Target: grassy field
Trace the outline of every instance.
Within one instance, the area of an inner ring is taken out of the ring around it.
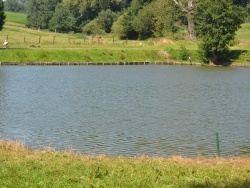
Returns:
[[[25,25],[26,23],[26,21],[27,15],[23,13],[19,13],[5,12],[7,19],[8,23],[9,22],[19,23]]]
[[[0,62],[32,62],[37,61],[56,62],[60,61],[65,62],[109,62],[132,61],[148,61],[152,62],[161,61],[175,61],[182,62],[188,60],[182,60],[183,52],[184,48],[188,54],[192,59],[193,62],[199,62],[197,51],[198,42],[196,41],[179,40],[177,41],[166,38],[155,39],[150,39],[145,41],[133,40],[119,40],[116,36],[110,35],[105,35],[98,39],[93,36],[86,36],[83,34],[66,34],[50,32],[46,30],[32,29],[25,27],[26,15],[21,13],[14,13],[6,12],[6,23],[3,30],[0,33],[0,41],[9,40],[9,47],[6,49],[0,49]],[[236,63],[246,64],[250,64],[250,23],[246,24],[243,24],[241,29],[237,32],[236,40],[233,42],[231,59]],[[163,55],[167,53],[168,58]]]
[[[0,141],[0,162],[1,160],[0,181],[1,187],[65,187],[101,187],[114,188],[119,187],[126,188],[156,188],[165,187],[178,188],[182,187],[187,188],[219,188],[223,187],[230,188],[250,188],[250,158],[215,158],[211,159],[199,158],[185,158],[174,156],[170,158],[151,158],[144,156],[136,158],[129,158],[119,157],[115,158],[103,156],[85,156],[73,154],[69,151],[65,152],[58,152],[50,148],[43,150],[30,150],[26,148],[18,142]]]

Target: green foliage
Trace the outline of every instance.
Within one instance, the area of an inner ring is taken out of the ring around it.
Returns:
[[[249,0],[233,0],[233,4],[237,5],[241,5],[242,7],[246,7],[246,6],[249,2]]]
[[[246,12],[247,10],[248,15],[246,19],[246,22],[250,23],[250,2],[249,2],[246,7]]]
[[[243,8],[232,4],[232,1],[226,0],[204,0],[199,2],[195,4],[194,21],[195,26],[194,28],[196,33],[196,37],[201,40],[200,47],[200,54],[202,59],[205,63],[209,63],[211,61],[216,64],[224,63],[228,59],[225,59],[226,55],[228,52],[228,45],[230,41],[234,39],[235,33],[242,23],[244,22],[245,12]]]
[[[145,39],[152,37],[160,37],[164,36],[164,34],[168,32],[172,33],[176,33],[179,27],[181,29],[181,12],[176,5],[172,0],[158,0],[150,2],[151,1],[145,1],[134,0],[131,4],[127,11],[120,16],[113,26],[113,32],[119,34],[123,38],[136,39],[134,38]]]
[[[246,9],[248,13],[249,16],[250,12],[250,2],[249,2],[246,7]]]
[[[97,19],[99,26],[100,24],[103,30],[104,30],[108,33],[111,31],[111,27],[113,23],[116,19],[116,14],[122,10],[127,8],[131,0],[123,0],[125,1],[115,0],[110,1],[108,0],[63,0],[62,2],[73,14],[76,20],[76,21],[74,29],[76,32],[81,32],[83,27],[91,21]]]
[[[112,27],[112,31],[115,33],[119,34],[121,39],[122,38],[125,39],[125,38],[132,39],[137,39],[139,35],[139,34],[134,27],[134,25],[133,23],[137,16],[138,16],[138,12],[145,6],[151,2],[153,0],[133,0],[131,3],[130,7],[122,14],[114,24],[114,27]],[[137,28],[137,30],[141,30],[141,28]],[[144,14],[143,12],[142,14]]]
[[[47,24],[50,18],[48,16],[48,7],[47,0],[40,0],[42,1],[35,0],[31,0],[30,3],[29,10],[28,8],[27,25],[28,27],[37,28],[47,28],[48,25]]]
[[[56,7],[57,3],[58,3],[62,0],[30,0],[27,15],[27,26],[33,28],[38,28],[45,29],[49,28],[49,20],[51,19]]]
[[[101,25],[96,21],[98,20],[94,20],[85,25],[83,29],[83,33],[87,34],[88,35],[95,34],[95,35],[99,34],[103,34],[105,33],[104,29],[103,31]]]
[[[197,53],[197,50],[191,50],[187,48],[191,46],[189,46],[183,45],[185,44],[179,44],[181,45],[176,48],[177,49],[169,48],[165,49],[168,53],[170,57],[169,58],[169,59],[182,62],[189,62],[191,60],[193,62],[199,62],[199,57]],[[190,60],[189,58],[190,56]]]
[[[153,30],[154,34],[152,34],[156,37],[160,37],[164,36],[165,32],[170,32],[173,34],[177,32],[178,30],[183,28],[182,19],[182,13],[181,11],[175,3],[174,4],[172,0],[156,0],[158,1],[154,1],[151,6],[154,13],[154,17],[155,25]]]
[[[49,22],[49,29],[51,30],[55,30],[61,32],[68,32],[72,30],[74,26],[76,21],[72,13],[66,7],[59,3],[56,7],[55,12]]]
[[[125,30],[125,26],[123,26],[124,15],[119,16],[118,18],[113,24],[111,28],[112,33],[114,33],[118,35],[120,39],[121,38],[126,38]]]
[[[5,9],[6,11],[15,12],[26,12],[28,4],[28,1],[26,0],[20,1],[22,0],[8,0],[6,1],[5,2]]]
[[[118,34],[121,39],[137,39],[138,35],[138,34],[133,27],[132,22],[135,17],[134,13],[133,15],[131,9],[130,9],[128,10],[118,18],[116,22],[115,21],[112,27],[112,32]]]
[[[97,18],[96,21],[106,33],[110,33],[111,32],[111,28],[113,23],[117,18],[117,14],[113,12],[109,9],[105,10],[104,10],[99,13]]]
[[[1,31],[5,22],[5,18],[6,18],[4,10],[4,5],[3,1],[0,1],[0,31]]]
[[[64,6],[68,8],[73,15],[76,21],[75,23],[74,30],[76,32],[82,32],[82,28],[88,23],[96,18],[98,14],[99,10],[99,7],[97,10],[96,6],[94,9],[92,6],[92,0],[87,0],[89,1],[83,0],[63,0],[62,3]]]
[[[138,14],[132,22],[132,25],[135,31],[138,32],[139,36],[139,39],[145,39],[151,37],[153,33],[154,27],[154,11],[152,6],[148,5],[143,8],[143,9],[138,12]]]
[[[179,0],[185,9],[180,9],[181,6],[176,5],[173,0],[111,0],[113,1],[107,0],[29,0],[27,15],[27,26],[33,28],[49,29],[53,30],[56,24],[61,25],[63,32],[68,32],[69,30],[80,33],[83,29],[89,32],[88,28],[93,27],[94,24],[86,25],[93,21],[100,25],[100,29],[108,33],[112,32],[119,35],[122,39],[146,39],[152,37],[161,37],[167,35],[171,37],[180,38],[174,34],[184,29],[190,20],[186,13],[188,4],[188,0]],[[19,9],[18,3],[27,6],[27,0],[8,0],[7,3],[10,10]],[[54,14],[56,7],[61,2],[66,11],[64,15],[56,13]],[[234,3],[243,6],[248,10],[249,4],[248,0],[234,0]],[[56,23],[59,18],[65,17],[67,13],[70,16],[64,24]]]
[[[180,56],[181,60],[183,60],[184,61],[189,59],[189,55],[190,56],[188,51],[186,47],[182,45],[180,49]]]

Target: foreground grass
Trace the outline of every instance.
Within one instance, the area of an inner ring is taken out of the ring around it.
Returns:
[[[70,152],[60,152],[49,149],[45,150],[30,150],[26,148],[18,142],[0,141],[0,183],[2,187],[131,187],[141,187],[145,188],[158,187],[202,187],[206,188],[211,187],[246,188],[250,188],[250,158],[216,158],[212,159],[198,158],[191,159],[179,157],[163,158],[150,158],[143,156],[139,158],[128,158],[120,157],[116,158],[101,156],[89,156],[77,155]]]

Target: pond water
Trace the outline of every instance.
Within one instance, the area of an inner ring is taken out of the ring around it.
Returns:
[[[219,135],[221,155],[225,157],[232,156],[250,155],[250,69],[244,68],[173,66],[149,66],[23,66],[0,66],[0,139],[19,139],[27,146],[33,148],[41,148],[52,147],[58,150],[66,150],[70,149],[80,154],[104,154],[110,156],[139,156],[143,155],[168,157],[172,155],[178,155],[190,157],[201,155],[211,157],[216,156],[216,131]]]

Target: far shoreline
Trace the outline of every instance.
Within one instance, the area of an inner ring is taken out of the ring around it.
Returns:
[[[136,61],[132,62],[0,62],[0,66],[89,66],[93,65],[98,66],[107,65],[111,66],[112,65],[170,65],[189,66],[200,66],[219,67],[239,67],[250,68],[250,65],[246,64],[242,64],[236,63],[238,64],[222,65],[205,64],[194,62],[190,62],[192,63],[186,62],[167,62],[157,61],[153,62],[141,61]]]

